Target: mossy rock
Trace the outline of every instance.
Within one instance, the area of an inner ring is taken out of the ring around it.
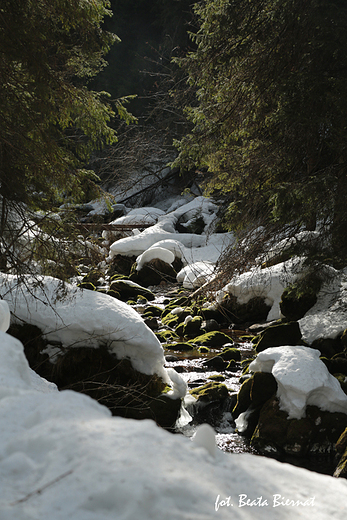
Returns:
[[[317,297],[316,294],[309,293],[299,296],[298,296],[296,291],[291,288],[286,288],[282,294],[280,305],[281,312],[287,319],[291,321],[295,321],[299,320],[305,316],[306,312],[314,306],[317,301]]]
[[[229,395],[226,385],[221,383],[212,381],[194,389],[190,390],[191,395],[192,395],[201,402],[222,401],[228,397]]]
[[[236,406],[233,411],[233,417],[236,418],[242,413],[248,410],[252,406],[253,409],[260,407],[276,393],[277,389],[277,382],[271,373],[260,372],[256,372],[242,384],[238,393]]]
[[[120,293],[116,291],[112,290],[108,290],[107,292],[107,296],[108,295],[112,297],[120,300],[121,298]]]
[[[336,374],[333,374],[339,382],[343,391],[347,396],[347,376],[344,374],[338,373],[334,373]]]
[[[251,390],[253,382],[251,378],[247,378],[242,384],[237,395],[237,401],[235,406],[232,412],[233,418],[235,419],[242,413],[248,410],[251,405]]]
[[[180,337],[184,337],[185,334],[184,333],[185,324],[183,323],[179,323],[175,328],[175,330],[176,334]]]
[[[181,323],[183,323],[185,319],[190,313],[189,309],[185,310],[184,309],[181,313],[177,313],[173,314],[171,312],[167,313],[164,317],[162,316],[161,320],[164,325],[169,327],[174,328]]]
[[[321,286],[321,280],[315,273],[311,273],[288,287],[283,291],[280,303],[281,314],[291,321],[296,321],[301,319],[315,304],[317,300],[317,295]]]
[[[333,475],[335,477],[343,478],[347,478],[347,448],[346,450],[340,459]]]
[[[199,346],[201,347],[197,347],[199,348],[197,349],[200,354],[206,354],[210,352],[210,349],[208,347],[204,346]]]
[[[215,347],[219,347],[227,343],[230,343],[230,337],[223,333],[218,331],[214,331],[203,334],[197,337],[190,341],[194,341],[194,343],[204,346]]]
[[[226,380],[225,376],[224,376],[220,374],[214,374],[216,375],[212,375],[208,377],[208,379],[214,381],[218,382],[222,382]]]
[[[223,348],[223,350],[221,354],[221,357],[226,361],[241,361],[241,354],[239,350],[240,349],[228,347],[230,348]]]
[[[136,256],[124,256],[119,254],[114,256],[110,265],[109,270],[110,274],[115,275],[122,275],[124,280],[124,276],[129,276],[131,271],[132,266],[136,260]]]
[[[171,341],[172,343],[172,340],[178,340],[179,338],[175,332],[168,330],[165,330],[157,332],[155,334],[161,343],[166,343]]]
[[[137,300],[139,296],[143,296],[150,301],[155,299],[154,294],[150,291],[131,281],[122,279],[123,280],[117,280],[111,283],[110,287],[110,291],[117,291],[120,295],[120,299],[125,302],[129,300]]]
[[[276,347],[286,345],[302,345],[302,336],[298,322],[291,322],[289,323],[282,323],[271,326],[264,330],[259,336],[258,341],[256,345],[256,351],[259,353],[270,347]]]
[[[189,298],[185,297],[179,297],[181,298],[177,298],[170,300],[170,303],[168,303],[162,313],[162,317],[163,317],[177,307],[181,307],[185,308],[190,306],[190,302]]]
[[[258,423],[251,440],[251,445],[261,453],[266,453],[268,446],[275,447],[278,453],[303,457],[309,454],[329,455],[334,451],[334,447],[339,437],[346,427],[347,419],[346,414],[323,411],[314,406],[308,406],[306,410],[306,416],[300,419],[288,419],[288,414],[280,409],[278,399],[274,397],[266,402],[261,409]]]
[[[95,287],[98,283],[99,279],[104,277],[104,275],[103,271],[99,270],[91,270],[88,274],[83,277],[82,283],[85,282],[89,282],[93,284]]]
[[[148,301],[149,300],[145,297],[147,296],[142,295],[138,295],[136,303],[139,304],[146,304]]]
[[[142,316],[161,317],[162,311],[162,309],[156,306],[152,305],[147,307],[146,308]]]
[[[189,351],[194,350],[194,347],[188,343],[180,342],[176,342],[174,343],[170,343],[166,345],[165,344],[166,349],[171,350],[184,352],[185,351]]]
[[[81,289],[84,289],[94,291],[96,290],[96,288],[94,284],[90,282],[86,282],[84,281],[76,285]]]
[[[203,320],[201,316],[196,316],[191,319],[184,324],[183,333],[183,335],[187,337],[196,337],[201,331],[201,325]]]
[[[333,359],[328,359],[324,357],[319,358],[324,362],[328,369],[331,374],[343,374],[347,377],[347,359],[338,357]]]
[[[319,350],[322,356],[327,358],[331,358],[333,357],[342,350],[341,344],[338,338],[334,339],[330,338],[320,338],[316,340],[311,344],[311,348]]]

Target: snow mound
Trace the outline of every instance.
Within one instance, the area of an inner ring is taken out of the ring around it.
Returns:
[[[288,413],[289,418],[299,419],[305,416],[306,405],[314,405],[325,411],[347,413],[347,396],[343,391],[337,379],[331,375],[323,362],[319,358],[321,353],[317,350],[302,346],[284,346],[282,347],[269,348],[258,354],[257,358],[250,364],[249,370],[253,372],[258,371],[272,373],[278,384],[277,396],[280,402],[280,408]]]
[[[299,320],[299,324],[303,339],[310,345],[315,340],[319,338],[330,338],[334,339],[347,328],[347,323],[346,319],[347,311],[347,270],[346,268],[338,272],[337,270],[333,279],[329,282],[323,285],[318,295],[316,304],[307,312],[303,318]]]
[[[49,341],[59,341],[64,346],[86,346],[97,347],[101,344],[107,345],[110,351],[116,354],[117,358],[129,358],[134,368],[142,373],[150,375],[156,373],[167,381],[167,374],[163,367],[165,360],[162,346],[152,331],[147,327],[138,313],[125,303],[102,293],[77,288],[51,277],[34,278],[27,276],[24,283],[20,283],[19,279],[13,275],[0,274],[0,294],[8,303],[11,311],[16,321],[28,323],[38,326]]]
[[[46,518],[52,520],[135,520],[193,520],[229,519],[240,520],[289,520],[299,515],[302,520],[334,518],[343,518],[347,511],[346,500],[347,482],[268,459],[248,454],[225,454],[216,449],[214,458],[205,450],[213,445],[212,432],[201,431],[194,442],[180,435],[175,435],[161,429],[151,420],[138,421],[111,416],[110,411],[87,396],[70,391],[40,392],[31,385],[23,352],[20,357],[17,341],[15,347],[18,357],[10,360],[2,347],[4,342],[13,345],[14,339],[0,333],[0,364],[6,377],[4,383],[9,393],[0,397],[1,440],[0,445],[0,516],[5,520],[37,520]],[[261,497],[262,507],[248,507],[245,500],[258,501]],[[283,506],[278,502],[287,500],[295,501],[296,505]]]

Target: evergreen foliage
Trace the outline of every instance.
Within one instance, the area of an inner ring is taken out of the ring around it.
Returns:
[[[186,168],[200,168],[212,173],[207,186],[209,191],[225,195],[228,201],[227,226],[232,229],[243,228],[254,222],[282,224],[292,222],[313,229],[317,221],[330,224],[332,233],[332,250],[338,264],[346,265],[347,249],[344,238],[347,230],[347,218],[344,201],[347,194],[346,166],[347,72],[347,5],[341,0],[208,0],[196,3],[195,10],[199,20],[199,31],[191,36],[197,44],[197,49],[178,61],[189,75],[189,82],[197,91],[197,104],[186,107],[187,116],[194,126],[193,131],[177,143],[180,153],[176,164]]]
[[[45,207],[45,203],[51,204],[59,192],[67,194],[73,191],[77,195],[94,181],[93,173],[83,168],[93,150],[115,142],[116,138],[115,132],[108,124],[115,113],[106,100],[107,93],[88,90],[87,82],[107,64],[103,57],[118,38],[114,34],[103,31],[101,27],[104,17],[110,14],[108,0],[80,1],[52,0],[48,3],[44,0],[2,0],[0,8],[0,192],[3,203],[3,214],[2,225],[4,225],[5,201],[23,202],[34,207]],[[131,119],[120,101],[118,106],[121,116]]]

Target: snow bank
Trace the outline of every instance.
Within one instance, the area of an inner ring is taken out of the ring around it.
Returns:
[[[324,363],[319,358],[321,353],[317,350],[301,346],[284,346],[282,347],[269,348],[258,354],[257,358],[250,364],[249,370],[253,372],[259,371],[272,373],[278,384],[277,396],[280,402],[280,408],[288,413],[289,418],[299,419],[305,416],[306,405],[314,405],[325,411],[347,413],[347,397],[336,378],[330,374]]]
[[[177,275],[177,281],[184,284],[183,285],[184,288],[191,289],[199,287],[212,278],[214,272],[215,266],[212,262],[200,261],[188,265],[179,271]]]
[[[304,274],[302,267],[304,259],[297,257],[268,268],[255,268],[252,270],[234,277],[222,290],[218,292],[216,298],[218,302],[221,302],[224,296],[229,293],[237,298],[238,303],[243,304],[247,303],[251,298],[258,297],[262,297],[271,308],[267,317],[267,321],[275,320],[282,317],[280,310],[280,303],[282,294],[285,288]]]
[[[30,384],[30,370],[15,340],[0,332],[0,362],[5,378],[3,382],[9,393],[0,396],[0,419],[2,427],[0,441],[0,517],[5,520],[135,520],[193,520],[229,519],[240,520],[290,520],[298,516],[303,520],[334,518],[343,518],[347,511],[346,497],[347,482],[268,459],[247,454],[224,454],[214,447],[211,431],[200,431],[194,442],[180,435],[171,434],[159,428],[150,420],[141,421],[112,417],[107,409],[87,396],[70,391],[41,392]],[[16,358],[5,357],[3,344],[16,350]]]
[[[319,338],[335,338],[347,328],[347,269],[345,268],[339,272],[335,270],[334,277],[330,282],[323,284],[318,296],[316,304],[307,312],[303,318],[299,320],[299,324],[303,339],[309,344]]]
[[[23,321],[37,326],[41,329],[48,340],[61,342],[65,346],[89,346],[96,347],[103,343],[119,358],[129,357],[133,367],[140,372],[150,375],[156,373],[167,380],[167,374],[163,367],[164,361],[163,349],[159,341],[153,333],[145,324],[137,312],[125,303],[102,293],[79,289],[51,277],[32,278],[28,275],[25,279],[25,284],[19,282],[17,276],[0,274],[0,293],[3,299],[7,301],[15,321]]]

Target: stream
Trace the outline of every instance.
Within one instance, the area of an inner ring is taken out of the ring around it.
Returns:
[[[176,433],[192,437],[200,423],[206,422],[212,425],[216,433],[216,444],[222,451],[230,453],[250,453],[261,456],[250,444],[248,439],[236,432],[235,425],[231,412],[236,403],[236,397],[242,383],[242,368],[240,362],[235,363],[235,367],[229,370],[219,371],[206,368],[205,361],[221,353],[222,347],[220,348],[211,348],[207,354],[203,354],[195,350],[184,352],[165,350],[165,368],[174,368],[186,382],[188,387],[188,392],[213,380],[223,383],[229,391],[230,400],[224,409],[215,406],[209,414],[209,402],[202,411],[206,411],[206,420],[201,420],[201,416],[196,417],[193,403],[195,399],[189,396],[184,399],[184,407],[186,411],[176,425]],[[277,460],[324,474],[332,475],[336,466],[334,459],[323,455],[308,458],[300,458],[293,456],[284,456]],[[222,331],[234,341],[241,354],[241,361],[254,355],[252,342],[241,340],[240,337],[247,335],[247,330],[224,329]],[[182,289],[180,285],[170,284],[170,288],[160,287],[149,287],[157,296],[151,304],[163,308],[165,307],[164,301],[177,295],[178,289]]]

